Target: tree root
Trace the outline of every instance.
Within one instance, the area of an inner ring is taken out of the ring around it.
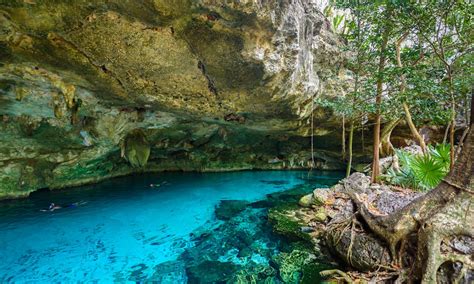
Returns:
[[[347,259],[350,265],[353,265],[352,260],[352,252],[354,241],[355,233],[355,229],[356,221],[358,224],[358,222],[355,217],[355,214],[354,214],[350,223],[351,225],[351,229],[350,242],[346,256]]]
[[[333,271],[324,271],[321,275],[337,274],[348,282],[352,281],[356,282],[362,279],[372,282],[388,281],[398,283],[414,282],[431,283],[441,282],[464,283],[472,279],[474,272],[474,206],[471,206],[474,201],[474,134],[471,123],[470,129],[455,165],[436,188],[416,198],[403,207],[386,215],[370,204],[368,200],[378,202],[376,198],[380,195],[369,190],[378,188],[371,185],[361,177],[350,178],[334,188],[335,195],[340,194],[348,196],[354,206],[346,201],[336,203],[333,209],[340,212],[327,226],[324,236],[326,243],[335,254],[360,272],[341,273]]]
[[[432,216],[428,221],[424,223],[419,232],[418,249],[417,261],[424,260],[419,263],[424,263],[421,267],[423,278],[422,280],[428,283],[437,282],[437,274],[440,267],[446,262],[461,263],[463,268],[474,269],[474,263],[469,256],[455,252],[442,253],[441,248],[441,242],[448,237],[464,235],[474,238],[474,229],[472,225],[474,222],[474,210],[470,208],[469,204],[474,200],[473,196],[467,192],[463,192],[452,202],[447,205],[443,210]]]
[[[388,246],[393,261],[403,266],[401,254],[406,253],[406,242],[411,234],[419,236],[414,248],[416,252],[416,258],[412,273],[416,277],[420,277],[423,283],[435,283],[437,279],[437,274],[440,267],[447,262],[461,263],[464,272],[474,269],[473,262],[468,256],[455,252],[448,254],[441,252],[441,242],[448,237],[464,235],[474,237],[474,211],[470,205],[474,200],[474,195],[472,194],[474,170],[472,156],[474,156],[474,134],[470,130],[461,154],[454,168],[438,187],[423,195],[397,211],[388,215],[380,215],[370,210],[370,206],[366,203],[364,195],[348,190],[346,192],[359,212],[358,216],[368,227],[372,232],[385,241]],[[347,258],[349,258],[351,251],[347,251]]]

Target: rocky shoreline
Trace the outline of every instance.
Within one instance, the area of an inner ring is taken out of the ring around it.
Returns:
[[[297,204],[287,205],[276,210],[270,210],[269,219],[274,225],[274,231],[281,234],[306,241],[314,246],[317,252],[328,252],[337,259],[342,268],[321,273],[326,276],[345,281],[365,280],[382,281],[392,281],[401,275],[396,263],[405,260],[399,259],[394,260],[386,243],[371,231],[364,222],[356,218],[359,213],[350,196],[356,195],[363,201],[372,213],[382,217],[396,212],[415,199],[422,197],[423,193],[388,185],[372,184],[369,177],[361,173],[355,173],[330,188],[316,188],[312,193],[302,196]],[[472,238],[464,237],[451,240],[443,245],[445,251],[453,250],[468,255],[473,255],[474,242]],[[455,273],[445,268],[439,272],[441,279],[448,279]]]

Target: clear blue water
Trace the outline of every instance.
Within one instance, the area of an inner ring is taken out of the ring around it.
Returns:
[[[196,233],[215,230],[225,222],[215,218],[215,207],[223,200],[239,200],[256,201],[265,199],[268,194],[287,190],[296,186],[310,183],[311,187],[323,184],[334,184],[340,177],[339,173],[314,173],[309,181],[306,171],[251,171],[227,173],[166,173],[132,176],[114,179],[99,184],[58,191],[45,191],[34,193],[28,199],[0,202],[0,282],[63,282],[92,281],[105,282],[138,281],[150,278],[163,268],[163,264],[175,263],[185,252],[197,246]],[[64,206],[78,202],[84,203],[76,207],[64,208],[51,212],[41,212],[52,202]],[[162,281],[172,283],[187,282],[187,275],[171,275],[161,277]],[[248,261],[261,261],[258,255],[252,255]],[[148,185],[165,182],[167,183],[154,189]],[[229,256],[217,256],[217,261],[229,260]]]

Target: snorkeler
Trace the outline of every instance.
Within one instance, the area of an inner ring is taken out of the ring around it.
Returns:
[[[55,210],[63,208],[61,206],[54,204],[56,203],[51,203],[48,208],[49,209],[41,209],[40,211],[46,212],[49,211],[51,212]]]
[[[65,206],[56,205],[55,203],[51,203],[48,208],[49,209],[43,209],[39,211],[48,212],[52,212],[55,210],[61,209],[64,208],[74,208],[83,205],[87,203],[86,201],[78,201],[80,202],[76,202],[69,205]]]
[[[156,184],[151,184],[148,186],[153,187],[157,187],[155,188],[159,187],[163,185],[168,185],[170,184],[166,181],[163,181],[163,182]]]

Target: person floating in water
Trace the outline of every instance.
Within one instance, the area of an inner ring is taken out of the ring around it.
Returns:
[[[52,212],[59,209],[66,208],[74,208],[85,204],[88,202],[83,201],[79,201],[66,206],[61,206],[54,203],[51,203],[48,208],[49,209],[42,209],[41,211],[45,212],[50,211],[48,212]]]
[[[149,186],[153,188],[157,188],[163,185],[165,185],[170,184],[166,181],[156,184],[150,184]]]
[[[47,211],[50,211],[51,212],[55,210],[61,209],[62,207],[58,205],[54,204],[56,203],[51,203],[48,208],[49,209],[43,209],[39,210],[45,212]]]

